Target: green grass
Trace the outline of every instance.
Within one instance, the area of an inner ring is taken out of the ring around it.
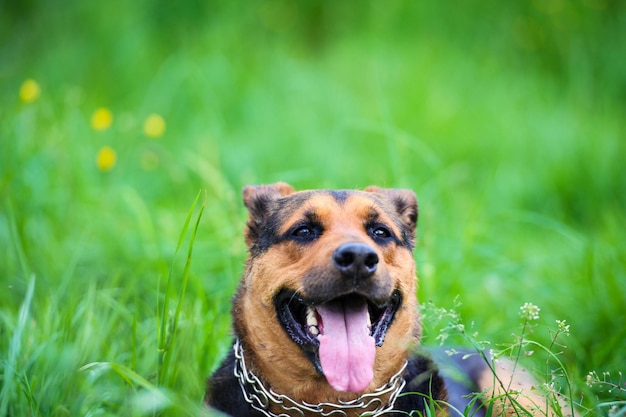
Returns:
[[[449,8],[434,2],[344,2],[323,6],[315,2],[166,2],[150,1],[65,4],[43,0],[4,4],[0,19],[0,416],[198,415],[206,378],[230,346],[229,302],[242,271],[245,253],[242,231],[246,216],[239,195],[243,184],[288,181],[298,188],[353,188],[374,184],[415,189],[420,205],[416,258],[420,276],[419,299],[457,310],[468,327],[495,346],[513,346],[519,331],[519,307],[528,301],[542,308],[539,319],[528,339],[549,347],[557,318],[571,325],[570,335],[558,340],[568,348],[556,348],[577,399],[591,415],[606,415],[612,405],[623,408],[626,335],[626,194],[624,116],[626,77],[618,39],[625,37],[625,7],[607,2],[533,2],[526,4],[485,2],[482,11],[465,1]],[[168,126],[162,136],[152,140],[143,133],[142,124],[151,113],[161,114]],[[117,162],[107,173],[96,167],[96,154],[104,145],[116,150]],[[89,121],[99,107],[111,109],[114,119],[108,130],[95,131]],[[30,77],[42,90],[35,102],[20,101],[19,88]],[[541,353],[522,359],[541,379],[551,372]],[[426,323],[425,343],[437,343],[438,324]],[[585,382],[590,370],[598,374],[590,388]],[[451,336],[451,342],[468,344],[466,338]]]

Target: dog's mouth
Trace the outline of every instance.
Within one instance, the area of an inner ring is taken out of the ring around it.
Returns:
[[[349,294],[324,302],[314,302],[293,291],[283,290],[278,293],[274,300],[278,320],[292,340],[302,348],[319,372],[323,374],[331,386],[339,391],[350,392],[358,392],[366,389],[373,377],[373,368],[376,346],[382,346],[386,334],[402,301],[402,296],[398,290],[394,291],[385,303],[376,303],[359,294]]]

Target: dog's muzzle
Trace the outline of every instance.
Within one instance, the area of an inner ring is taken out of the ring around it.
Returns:
[[[378,253],[368,244],[357,242],[347,242],[338,246],[332,254],[329,265],[312,268],[301,278],[302,292],[284,288],[275,296],[274,302],[278,320],[291,339],[302,348],[318,371],[323,374],[330,385],[338,391],[347,392],[359,392],[365,390],[373,380],[373,369],[377,346],[382,346],[387,331],[402,301],[400,290],[393,290],[392,281],[385,269],[380,266]]]

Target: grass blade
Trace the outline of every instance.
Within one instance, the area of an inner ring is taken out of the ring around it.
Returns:
[[[8,355],[4,370],[2,391],[0,393],[0,416],[7,415],[8,406],[11,398],[13,386],[13,381],[16,374],[18,355],[21,349],[22,336],[27,323],[35,287],[35,275],[31,276],[24,300],[20,308],[19,312],[17,325],[10,341]]]
[[[189,244],[185,266],[182,278],[182,286],[179,293],[177,306],[173,317],[171,321],[171,327],[168,329],[169,315],[170,289],[173,281],[174,261],[181,247],[188,229],[193,214],[198,203],[202,191],[199,191],[189,211],[179,238],[176,250],[169,273],[166,289],[164,305],[162,312],[161,323],[159,337],[159,365],[157,381],[160,387],[164,382],[165,377],[168,373],[172,356],[172,344],[174,343],[183,301],[186,292],[195,238],[206,203],[206,193],[196,220],[192,233]]]

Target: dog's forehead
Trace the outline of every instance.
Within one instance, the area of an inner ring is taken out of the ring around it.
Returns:
[[[291,223],[296,222],[303,218],[313,218],[323,224],[335,220],[348,220],[354,222],[361,222],[382,217],[394,217],[391,206],[378,196],[373,193],[353,190],[315,190],[298,192],[281,199],[277,207],[278,213],[283,220],[281,229],[290,227]]]

